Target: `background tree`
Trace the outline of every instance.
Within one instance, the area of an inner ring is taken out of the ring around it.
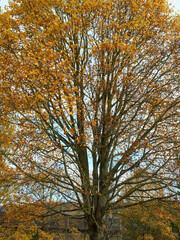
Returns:
[[[7,158],[14,167],[21,178],[46,187],[46,194],[50,188],[55,194],[55,201],[63,200],[73,202],[74,206],[82,212],[87,222],[90,239],[105,239],[106,231],[104,224],[104,218],[112,208],[123,208],[157,199],[168,198],[177,195],[178,182],[176,176],[178,169],[176,152],[179,146],[179,123],[178,119],[180,98],[179,93],[179,16],[174,16],[169,9],[166,1],[154,0],[130,0],[68,1],[40,0],[17,0],[11,2],[9,10],[1,14],[0,39],[1,91],[9,109],[14,112],[10,119],[16,126],[15,136],[11,142],[12,152]],[[154,193],[166,188],[166,195],[162,197]],[[174,167],[176,172],[171,172]]]
[[[122,226],[122,236],[123,240],[162,240],[160,239],[174,240],[179,239],[178,234],[178,226],[176,225],[177,229],[173,232],[172,226],[176,221],[176,216],[178,220],[177,212],[176,210],[176,214],[172,214],[172,212],[168,211],[166,207],[159,204],[149,203],[151,204],[146,204],[144,205],[131,207],[127,210],[122,210],[121,214]]]

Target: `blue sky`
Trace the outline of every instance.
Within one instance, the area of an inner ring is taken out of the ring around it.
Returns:
[[[173,5],[175,10],[178,11],[179,11],[180,14],[180,0],[168,0],[169,3],[173,3],[171,4]]]
[[[174,5],[175,11],[179,11],[180,14],[180,0],[168,0],[169,3],[172,3],[173,7]],[[8,0],[0,0],[0,6],[3,7],[8,4]]]

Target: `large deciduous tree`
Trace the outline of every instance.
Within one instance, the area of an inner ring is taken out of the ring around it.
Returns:
[[[179,90],[179,37],[180,23],[179,16],[175,16],[169,9],[166,1],[162,0],[55,0],[17,0],[11,2],[9,9],[0,14],[0,64],[1,70],[0,74],[1,90],[6,107],[14,114],[10,116],[10,123],[16,125],[15,135],[11,142],[12,150],[6,157],[21,176],[20,179],[30,179],[29,192],[33,194],[33,188],[42,186],[43,192],[37,195],[43,204],[42,195],[48,201],[59,202],[59,199],[70,201],[83,213],[88,225],[88,232],[91,240],[105,239],[106,234],[105,219],[110,211],[114,208],[120,208],[151,201],[176,196],[178,189],[178,163],[177,154],[179,142],[178,136],[179,132],[178,119],[180,101]],[[165,188],[164,195],[160,194]]]
[[[10,150],[11,146],[11,140],[13,137],[13,132],[14,130],[12,125],[10,124],[8,116],[10,112],[8,106],[5,104],[3,96],[3,92],[1,92],[3,82],[4,81],[0,80],[0,210],[2,205],[6,203],[5,202],[9,201],[9,196],[12,192],[14,188],[14,181],[15,173],[12,166],[9,166],[8,162],[6,161],[7,159],[3,156],[7,155]]]

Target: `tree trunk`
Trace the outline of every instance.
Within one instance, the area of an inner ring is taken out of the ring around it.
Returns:
[[[106,240],[107,238],[106,232],[104,231],[103,227],[101,228],[102,227],[97,227],[95,223],[89,230],[89,236],[90,240]]]
[[[107,238],[107,230],[105,222],[106,208],[107,202],[107,198],[105,195],[105,193],[106,189],[103,189],[103,186],[101,191],[102,195],[98,197],[97,205],[93,208],[95,209],[93,214],[86,215],[86,218],[88,226],[88,232],[90,240],[106,240]]]
[[[89,239],[92,240],[106,240],[107,238],[107,233],[105,225],[103,220],[103,216],[98,222],[97,218],[96,220],[90,216],[89,215],[88,222],[88,231]]]

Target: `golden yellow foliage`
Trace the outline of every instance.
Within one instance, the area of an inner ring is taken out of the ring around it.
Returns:
[[[113,209],[120,206],[127,207],[131,205],[169,197],[172,201],[176,201],[178,181],[179,117],[179,47],[180,33],[179,15],[174,15],[165,0],[33,0],[13,0],[6,11],[0,13],[0,103],[4,112],[3,117],[3,122],[6,132],[0,135],[3,148],[11,147],[10,154],[6,155],[6,160],[16,173],[18,186],[17,194],[13,195],[13,200],[20,203],[34,202],[39,201],[44,206],[54,201],[58,205],[61,200],[73,201],[75,206],[83,213],[87,222],[90,239],[99,239],[103,234],[107,234],[107,230],[104,226],[104,219]],[[166,196],[162,197],[158,194],[165,188]],[[12,125],[14,130],[13,134],[7,134]],[[148,219],[144,215],[142,223]]]

